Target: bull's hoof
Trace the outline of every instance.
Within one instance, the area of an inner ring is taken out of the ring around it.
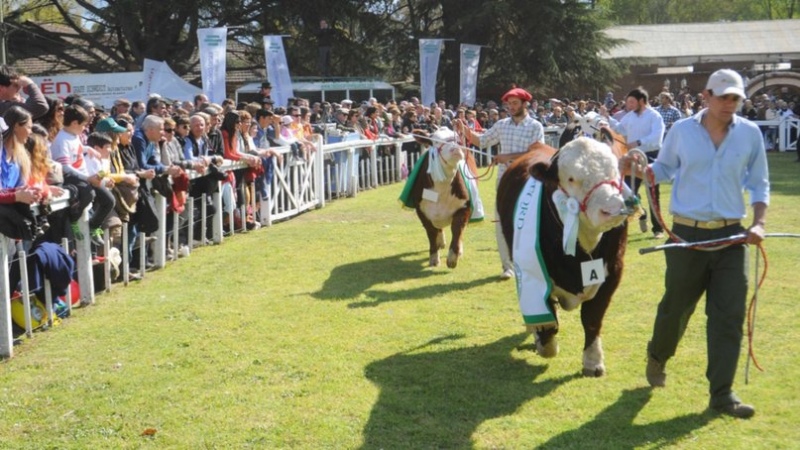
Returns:
[[[438,254],[434,255],[431,255],[429,261],[429,267],[438,267],[440,263],[440,259]]]
[[[451,250],[448,252],[447,263],[448,268],[452,268],[450,269],[456,268],[458,262],[459,256],[458,254]]]
[[[552,336],[545,342],[539,339],[537,334],[536,343],[536,350],[538,355],[544,358],[552,358],[558,355],[559,349],[558,342],[556,336]]]
[[[582,375],[585,377],[592,377],[596,378],[603,377],[605,374],[605,367],[601,366],[600,367],[594,368],[588,368],[584,367],[582,371]]]
[[[604,354],[602,346],[602,340],[600,336],[597,336],[589,346],[583,351],[583,375],[587,377],[602,377],[605,373],[604,358]]]

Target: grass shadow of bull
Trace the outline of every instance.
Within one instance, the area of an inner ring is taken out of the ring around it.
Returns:
[[[494,281],[490,278],[460,283],[449,282],[391,292],[371,289],[375,286],[387,283],[395,283],[407,280],[420,280],[430,277],[447,275],[448,272],[431,270],[425,267],[426,258],[420,258],[419,252],[408,252],[390,256],[365,260],[341,265],[334,268],[319,290],[310,295],[318,300],[359,300],[365,295],[370,297],[370,301],[359,301],[350,307],[375,306],[383,302],[432,298],[445,293],[471,288]]]
[[[445,341],[459,339],[461,336],[449,336],[430,341],[422,346],[369,364],[365,370],[365,376],[381,390],[364,429],[363,449],[392,448],[473,448],[472,436],[479,425],[488,420],[512,414],[521,406],[532,399],[546,396],[565,383],[580,377],[578,373],[540,382],[535,381],[546,371],[546,366],[534,366],[523,360],[512,358],[510,353],[526,339],[527,334],[519,333],[486,345],[434,351],[425,348]]]

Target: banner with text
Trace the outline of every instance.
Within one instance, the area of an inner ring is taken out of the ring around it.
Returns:
[[[472,106],[476,101],[476,93],[480,55],[480,51],[481,47],[479,45],[461,44],[460,53],[460,98],[458,102]]]
[[[436,85],[438,68],[443,41],[442,39],[419,39],[420,63],[420,74],[421,102],[423,105],[428,106],[436,101]]]
[[[227,30],[226,26],[219,28],[202,28],[197,31],[198,36],[201,74],[203,89],[203,93],[208,97],[210,101],[219,104],[226,98],[226,52]]]
[[[294,97],[293,89],[281,35],[268,35],[263,37],[264,42],[267,76],[268,80],[272,86],[271,97],[274,102],[275,107],[281,106],[286,107],[290,97]]]
[[[118,73],[86,74],[61,74],[36,77],[30,77],[40,88],[43,94],[50,96],[62,98],[72,95],[78,94],[87,99],[106,107],[112,106],[115,100],[119,98],[128,97],[128,93],[139,87],[142,81],[142,72],[122,72]]]

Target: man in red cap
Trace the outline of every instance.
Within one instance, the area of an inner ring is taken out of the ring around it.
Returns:
[[[544,130],[540,122],[531,117],[528,113],[527,107],[532,97],[530,93],[521,88],[515,87],[506,93],[502,98],[510,116],[497,122],[483,134],[477,134],[468,128],[464,121],[457,121],[454,125],[457,132],[466,137],[470,143],[480,148],[486,148],[500,144],[500,152],[492,159],[498,166],[497,183],[500,180],[508,165],[515,158],[527,152],[530,145],[536,142],[544,143]],[[515,276],[509,250],[503,236],[499,221],[496,220],[496,238],[502,266],[501,279],[509,279]],[[495,217],[499,219],[496,212]]]

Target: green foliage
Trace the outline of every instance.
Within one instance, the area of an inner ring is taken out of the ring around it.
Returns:
[[[800,17],[800,0],[730,0],[726,1],[712,0],[597,0],[597,8],[611,21],[619,25],[674,23],[686,23],[705,22],[791,19]]]
[[[396,200],[402,186],[394,185],[365,192],[271,227],[232,237],[219,246],[203,248],[125,288],[118,285],[89,308],[76,309],[72,318],[16,348],[16,357],[0,364],[0,447],[12,449],[176,448],[331,449],[505,448],[512,449],[792,448],[799,439],[800,372],[796,269],[798,240],[768,239],[769,273],[759,293],[754,350],[765,373],[751,367],[749,384],[744,383],[744,354],[734,386],[743,399],[756,405],[759,413],[749,421],[720,418],[707,412],[705,323],[702,302],[693,316],[676,356],[668,364],[667,388],[650,390],[644,381],[645,348],[663,285],[663,254],[639,255],[637,249],[657,244],[632,226],[625,275],[604,323],[603,336],[608,375],[601,379],[580,377],[582,337],[579,312],[561,313],[560,356],[546,361],[531,352],[532,337],[524,335],[513,282],[500,282],[493,223],[471,224],[466,232],[465,253],[457,269],[427,268],[427,241],[414,213],[400,210]],[[769,232],[800,232],[797,210],[798,180],[794,153],[769,155],[773,196],[768,219]],[[479,184],[487,211],[493,211],[494,179]]]
[[[482,45],[479,86],[481,98],[499,98],[512,83],[526,87],[541,95],[552,94],[580,97],[604,91],[628,69],[624,62],[603,60],[602,53],[617,44],[600,31],[612,24],[632,24],[797,18],[800,0],[600,0],[590,2],[571,0],[504,0],[486,1],[440,0],[308,0],[198,0],[174,2],[159,0],[36,0],[28,3],[16,2],[11,5],[29,8],[9,18],[20,31],[12,34],[9,49],[13,58],[42,57],[69,69],[99,73],[104,72],[139,70],[144,58],[164,60],[179,74],[198,71],[196,29],[203,27],[229,26],[229,39],[240,43],[229,54],[229,67],[262,70],[265,65],[261,36],[269,34],[288,35],[284,41],[292,76],[318,75],[315,33],[320,18],[327,18],[335,33],[331,72],[339,76],[370,76],[409,83],[419,79],[419,38],[447,38],[441,59],[437,93],[451,103],[458,102],[460,86],[459,45],[465,43]]]

